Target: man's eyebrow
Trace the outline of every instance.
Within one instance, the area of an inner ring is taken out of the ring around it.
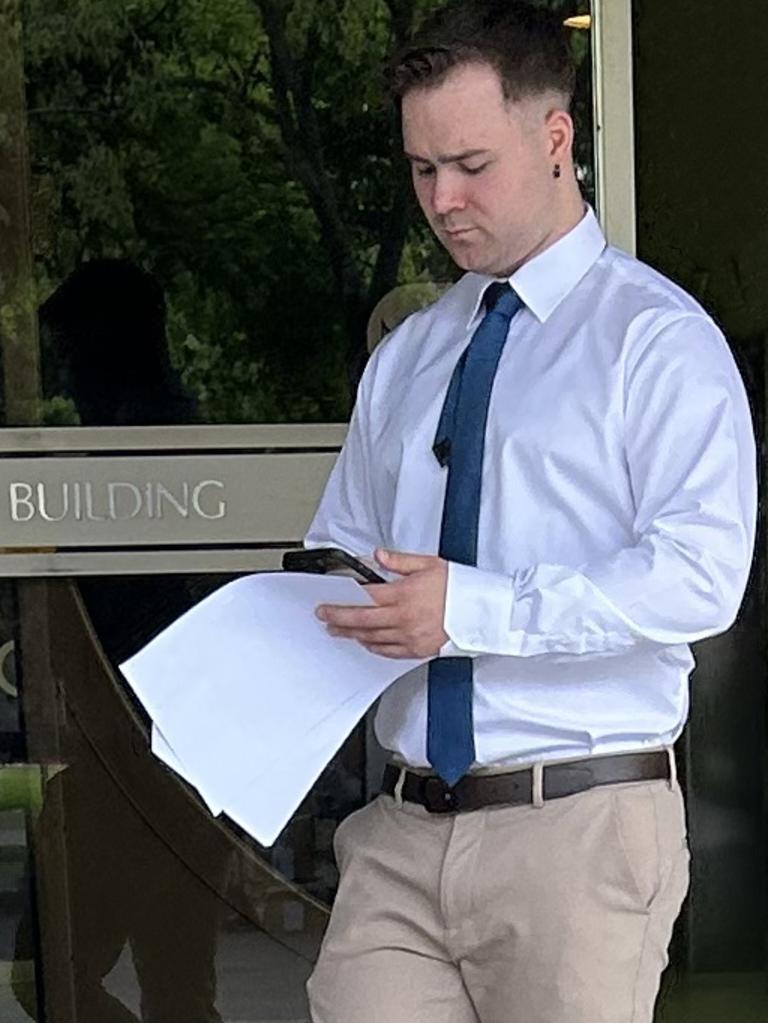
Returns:
[[[470,149],[457,154],[449,154],[438,158],[436,163],[443,165],[463,161],[478,156],[485,155],[489,155],[490,151],[486,149]],[[414,163],[432,164],[432,161],[424,157],[408,153],[407,151],[403,153],[407,160]]]

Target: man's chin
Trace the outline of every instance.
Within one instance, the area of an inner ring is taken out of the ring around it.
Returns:
[[[487,258],[483,259],[483,255],[477,246],[443,237],[442,241],[444,246],[458,267],[463,270],[481,273],[486,272],[484,268],[487,264]]]
[[[494,275],[487,260],[482,258],[482,254],[474,252],[465,247],[451,246],[446,246],[450,255],[458,267],[465,272],[474,272],[480,274]]]

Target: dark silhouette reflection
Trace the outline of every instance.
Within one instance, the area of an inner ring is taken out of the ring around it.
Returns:
[[[73,400],[83,426],[152,425],[190,424],[195,418],[195,404],[184,390],[171,364],[166,337],[166,307],[163,291],[152,275],[124,260],[94,260],[78,267],[40,308],[41,341],[44,351],[45,388],[49,394],[65,394]]]
[[[216,992],[215,957],[220,905],[212,890],[191,872],[152,831],[115,782],[74,721],[67,726],[66,769],[49,784],[39,824],[40,847],[46,847],[46,834],[64,825],[77,1018],[85,1023],[137,1023],[134,1014],[108,993],[103,982],[128,942],[141,990],[141,1018],[148,1023],[221,1023],[214,1003]],[[149,274],[122,260],[97,260],[79,267],[40,309],[40,325],[46,360],[46,391],[71,397],[83,426],[156,425],[191,422],[195,409],[170,363],[165,332],[165,304],[162,290]],[[79,587],[99,639],[112,663],[120,663],[200,598],[181,577],[167,576],[84,579]],[[32,959],[30,915],[20,924],[15,955],[18,960]],[[221,876],[227,864],[211,864],[211,877]],[[41,927],[58,925],[42,919]],[[25,1006],[34,1019],[34,1006]]]

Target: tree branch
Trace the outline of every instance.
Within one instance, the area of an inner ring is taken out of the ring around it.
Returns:
[[[278,122],[289,157],[289,168],[303,186],[320,225],[322,237],[327,248],[349,329],[357,330],[362,290],[362,284],[332,181],[324,161],[322,138],[311,94],[311,69],[306,68],[310,56],[305,55],[305,70],[299,75],[287,41],[285,10],[272,0],[252,0],[261,11],[263,25],[269,42],[272,83]]]
[[[251,111],[260,115],[273,124],[277,123],[276,111],[270,104],[242,95],[239,89],[234,90],[224,82],[220,82],[213,79],[202,79],[192,76],[183,76],[171,80],[170,85],[175,88],[205,91],[214,93],[230,100],[234,99],[239,101]]]
[[[369,292],[369,303],[371,308],[390,290],[396,285],[398,273],[414,207],[411,183],[404,163],[397,163],[393,172],[389,214],[379,250]],[[414,20],[412,0],[384,0],[391,16],[395,48],[403,47],[411,34]]]

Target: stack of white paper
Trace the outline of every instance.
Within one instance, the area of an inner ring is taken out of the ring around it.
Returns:
[[[394,680],[423,662],[387,659],[370,653],[356,642],[330,637],[313,612],[320,603],[371,604],[367,591],[351,578],[282,573],[252,575],[227,585],[190,610],[120,668],[153,721],[152,751],[197,789],[213,814],[225,812],[263,845],[271,845],[329,761],[370,706]]]

